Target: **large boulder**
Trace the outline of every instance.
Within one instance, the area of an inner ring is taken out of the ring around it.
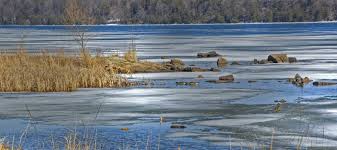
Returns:
[[[200,58],[217,57],[222,56],[220,55],[216,52],[214,51],[210,51],[212,52],[203,53],[199,53],[196,55]]]
[[[221,58],[218,58],[217,62],[217,66],[220,68],[221,68],[225,67],[228,63],[226,59],[223,57],[219,57]]]
[[[268,56],[268,61],[275,63],[287,63],[289,62],[289,58],[288,58],[287,54],[272,54]]]

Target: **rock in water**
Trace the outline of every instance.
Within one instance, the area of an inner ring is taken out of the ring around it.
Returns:
[[[228,63],[226,59],[223,57],[219,57],[221,58],[218,58],[217,62],[217,66],[220,68],[221,68],[225,67]]]
[[[311,82],[313,80],[311,80],[307,77],[306,76],[303,80],[303,83],[306,84]]]
[[[220,56],[217,52],[213,51],[206,53],[199,53],[196,55],[200,58],[216,57]]]
[[[253,62],[253,64],[259,64],[259,61],[256,59],[254,59]]]
[[[203,75],[199,75],[198,74],[197,78],[201,79],[205,77]]]
[[[290,57],[288,58],[289,62],[290,63],[294,63],[298,62],[296,57]]]
[[[170,128],[177,129],[182,129],[186,128],[186,126],[179,124],[172,124]]]
[[[273,101],[275,102],[283,104],[288,102],[284,99],[280,99],[282,100],[277,100]]]
[[[263,59],[259,61],[259,64],[268,64],[270,62],[268,60],[264,59]]]
[[[233,81],[227,80],[210,80],[206,81],[206,82],[218,84],[225,83],[233,83]]]
[[[234,76],[232,75],[226,75],[228,76],[223,76],[219,77],[219,80],[224,81],[230,81],[230,82],[234,81]]]
[[[166,67],[167,68],[172,71],[183,71],[184,67],[185,64],[184,64],[182,60],[178,59],[173,59],[168,62],[165,62],[163,63]]]
[[[254,59],[253,64],[267,64],[270,62],[268,60],[264,59],[260,60]]]
[[[296,74],[294,78],[290,78],[289,81],[290,82],[295,85],[301,87],[302,87],[306,84],[310,83],[312,80],[311,80],[307,77],[303,78],[298,74]]]
[[[221,72],[221,70],[214,68],[212,68],[208,71],[217,72]]]
[[[179,86],[198,86],[199,84],[199,82],[176,82],[176,85]]]
[[[241,65],[238,61],[234,61],[230,64],[233,65]]]
[[[270,61],[274,63],[287,63],[289,62],[289,58],[288,58],[287,54],[273,54],[268,56],[268,61]]]
[[[337,83],[329,82],[314,82],[313,85],[316,86],[326,86],[337,85]]]
[[[187,85],[187,82],[176,82],[177,87],[178,86],[182,86]]]
[[[176,65],[184,66],[185,65],[182,60],[178,59],[171,59],[170,64],[174,65],[178,66]]]
[[[209,71],[209,69],[205,69],[196,67],[185,67],[183,70],[183,72],[205,72]]]
[[[220,75],[219,80],[211,80],[205,82],[216,83],[230,83],[234,81],[234,76],[232,75],[229,75],[225,76],[221,76]]]

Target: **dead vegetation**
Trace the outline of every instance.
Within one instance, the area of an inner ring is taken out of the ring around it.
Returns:
[[[77,90],[79,88],[119,88],[133,85],[135,84],[130,82],[119,74],[146,73],[183,71],[188,72],[195,72],[195,70],[189,70],[181,64],[176,64],[171,62],[157,63],[145,61],[140,61],[135,50],[128,51],[122,56],[116,55],[106,56],[98,55],[92,56],[86,48],[82,48],[86,50],[79,51],[79,55],[66,55],[62,52],[50,54],[52,53],[43,52],[36,54],[28,54],[24,49],[20,49],[18,53],[0,53],[0,92],[69,92]]]
[[[42,53],[34,55],[30,55],[23,51],[21,51],[15,54],[0,53],[0,91],[3,92],[68,92],[73,91],[79,88],[112,88],[129,86],[130,84],[126,79],[118,75],[118,71],[108,67],[108,64],[112,64],[110,57],[101,57],[99,56],[93,57],[88,54],[81,54],[81,56],[67,56],[61,53],[55,54]],[[131,72],[126,69],[123,70],[126,72]]]

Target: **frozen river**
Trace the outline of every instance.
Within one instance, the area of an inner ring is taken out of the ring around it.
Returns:
[[[239,61],[242,65],[226,67],[219,72],[189,73],[155,73],[137,74],[129,76],[131,80],[148,80],[153,84],[123,89],[84,89],[71,93],[0,93],[0,136],[11,139],[15,136],[19,138],[26,125],[33,122],[32,128],[28,133],[28,138],[24,141],[29,144],[26,149],[42,148],[40,139],[44,139],[47,146],[51,134],[61,139],[68,129],[93,125],[97,130],[104,149],[146,149],[157,149],[159,144],[160,149],[177,149],[179,145],[183,149],[241,149],[269,147],[272,140],[274,149],[295,149],[299,146],[305,148],[320,148],[335,149],[337,145],[337,97],[337,86],[315,87],[310,84],[303,88],[295,87],[287,82],[287,78],[293,77],[297,72],[314,80],[326,80],[333,81],[337,80],[337,23],[294,23],[292,24],[266,24],[192,25],[141,25],[83,26],[89,38],[88,45],[93,52],[100,51],[106,54],[113,53],[123,53],[134,42],[141,59],[158,62],[167,60],[160,57],[179,58],[188,64],[207,68],[216,67],[216,58],[201,59],[196,57],[196,53],[214,50],[223,55],[230,61]],[[63,48],[65,52],[74,53],[77,46],[70,26],[0,26],[0,48],[7,52],[14,51],[20,45],[32,53],[47,50],[51,52],[56,52]],[[261,59],[265,58],[272,53],[286,53],[290,56],[296,56],[300,61],[295,64],[276,64],[256,65],[250,64],[254,58]],[[228,84],[216,84],[205,82],[228,74],[234,74],[236,81]],[[275,100],[286,99],[287,103],[280,113],[274,113]],[[180,81],[188,81],[199,82],[197,87],[175,85]],[[171,122],[187,125],[187,129],[170,129]],[[165,123],[159,124],[159,117],[165,117]],[[127,133],[119,129],[126,127],[130,128]],[[205,79],[197,79],[197,75],[203,75]],[[256,80],[256,82],[247,82],[251,80]]]

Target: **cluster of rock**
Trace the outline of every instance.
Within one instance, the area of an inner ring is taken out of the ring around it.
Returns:
[[[305,85],[313,81],[314,80],[311,80],[307,77],[302,78],[299,74],[296,74],[294,78],[292,78],[288,79],[289,82],[299,87],[304,87],[304,85]],[[337,85],[337,83],[333,82],[332,82],[316,81],[312,83],[314,84],[312,85],[317,86],[326,86]]]
[[[221,56],[221,55],[214,51],[210,51],[212,52],[202,53],[198,53],[197,56],[199,58],[206,58],[213,57],[217,57]]]
[[[176,82],[176,85],[179,86],[198,86],[199,84],[199,82]]]
[[[182,60],[178,59],[172,59],[168,62],[164,62],[163,64],[167,70],[167,71],[182,72],[205,72],[209,71],[214,72],[220,72],[220,70],[215,68],[206,69],[197,67],[192,67],[190,66],[186,67],[184,62]]]
[[[221,57],[223,56],[219,54],[215,51],[211,51],[211,52],[202,53],[198,53],[197,56],[199,58],[204,58],[219,57],[217,61],[217,66],[220,68],[222,68],[228,65],[229,64],[225,57]],[[230,64],[232,65],[240,65],[240,63],[236,61],[235,61]]]
[[[288,57],[287,54],[273,54],[269,55],[267,59],[263,59],[261,60],[254,59],[253,63],[256,64],[261,64],[276,63],[295,63],[297,62],[297,58],[295,57]]]
[[[234,81],[235,80],[233,75],[228,75],[226,76],[220,76],[218,80],[210,80],[206,82],[215,83],[229,83]]]
[[[219,57],[217,61],[217,64],[218,68],[223,68],[228,65],[228,60],[227,62],[226,58],[222,57]],[[238,61],[234,61],[229,65],[241,65]]]
[[[307,77],[302,78],[299,74],[296,74],[294,78],[289,78],[288,81],[297,86],[302,87],[307,84],[313,81],[311,80]]]

